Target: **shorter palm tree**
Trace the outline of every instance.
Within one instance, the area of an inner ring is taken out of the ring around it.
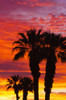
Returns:
[[[20,87],[22,91],[23,89],[23,100],[27,100],[28,91],[33,92],[33,82],[30,78],[26,77],[25,77],[20,80],[21,86]]]
[[[19,100],[20,97],[18,95],[20,88],[20,84],[19,86],[21,77],[18,76],[20,75],[15,76],[17,75],[13,76],[12,76],[9,78],[7,80],[8,83],[6,84],[7,88],[7,90],[11,88],[13,89],[16,95],[16,100]]]

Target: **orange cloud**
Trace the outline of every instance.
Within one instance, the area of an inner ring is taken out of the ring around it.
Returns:
[[[23,5],[27,5],[29,3],[25,2],[22,2],[18,1],[17,4]]]
[[[44,6],[49,6],[47,7],[55,6],[55,3],[51,2],[47,2],[43,3],[39,2],[41,3],[35,3],[36,6],[41,6],[39,7]]]

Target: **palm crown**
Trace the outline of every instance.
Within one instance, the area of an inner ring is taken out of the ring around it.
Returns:
[[[20,97],[18,95],[20,88],[20,84],[21,76],[20,78],[18,74],[17,76],[15,75],[13,76],[11,76],[11,77],[7,79],[7,83],[8,82],[6,86],[7,86],[7,90],[11,88],[13,89],[16,95],[16,100],[19,100]]]
[[[18,44],[19,45],[14,48],[13,47],[13,52],[15,49],[19,49],[19,52],[15,55],[14,60],[20,59],[19,58],[24,56],[25,52],[28,51],[28,52],[32,50],[33,49],[34,49],[38,46],[40,37],[40,33],[41,31],[40,29],[36,35],[36,30],[31,30],[27,31],[27,33],[25,37],[24,33],[20,33],[18,34],[22,37],[19,39],[20,40],[13,42]]]
[[[25,77],[20,80],[21,88],[27,90],[27,91],[31,91],[32,93],[33,89],[33,82],[30,78],[26,77]]]
[[[49,53],[52,51],[54,51],[55,55],[56,53],[57,58],[60,58],[62,62],[66,61],[66,37],[62,37],[61,34],[56,35],[53,33],[52,33],[48,32],[50,33],[47,32],[43,33],[43,34],[45,45],[43,46],[47,45],[45,46],[49,48]],[[49,54],[48,53],[48,55],[49,55]]]
[[[33,92],[33,88],[34,90],[33,86],[33,82],[29,77],[25,77],[21,79],[20,82],[20,89],[23,90],[23,100],[27,100],[27,97],[28,91]]]
[[[17,93],[19,90],[20,79],[21,79],[18,74],[16,77],[16,74],[15,76],[11,76],[11,77],[7,79],[7,83],[8,82],[6,86],[7,86],[7,91],[9,88],[13,88],[15,93]]]

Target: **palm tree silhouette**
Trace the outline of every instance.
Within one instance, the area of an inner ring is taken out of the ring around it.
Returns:
[[[53,33],[51,35],[50,31],[48,34],[48,32],[44,32],[43,34],[45,45],[43,46],[46,46],[48,48],[47,57],[46,69],[45,80],[45,90],[44,88],[45,92],[45,100],[49,100],[50,99],[50,95],[52,86],[53,80],[55,73],[56,65],[55,65],[58,59],[56,58],[60,58],[62,62],[65,62],[66,60],[66,37],[63,37],[59,34],[57,35]]]
[[[35,29],[32,30],[32,29],[26,32],[27,33],[25,37],[24,33],[19,33],[19,34],[21,37],[19,40],[14,42],[15,43],[18,45],[14,48],[13,47],[13,52],[16,48],[17,49],[20,51],[15,55],[14,60],[18,60],[19,58],[24,57],[25,53],[28,52],[29,60],[29,64],[32,76],[33,76],[34,82],[34,100],[38,100],[39,99],[38,90],[38,80],[40,76],[40,74],[39,69],[40,71],[39,67],[40,57],[39,58],[38,54],[40,50],[39,47],[40,49],[40,43],[39,39],[40,41],[40,36],[41,30],[37,30],[39,31],[37,33]]]
[[[16,74],[15,76],[11,76],[11,77],[7,79],[7,83],[8,82],[6,86],[7,86],[7,90],[11,88],[13,89],[16,95],[16,100],[19,100],[20,97],[18,95],[20,88],[20,84],[19,86],[20,82],[21,76],[20,78],[18,74],[16,77]]]
[[[27,77],[25,77],[21,79],[20,82],[20,87],[22,91],[23,89],[23,100],[27,100],[28,91],[33,92],[34,87],[33,89],[34,84],[33,86],[33,80],[32,82],[31,78]]]

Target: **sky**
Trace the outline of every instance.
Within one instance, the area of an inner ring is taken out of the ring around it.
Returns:
[[[42,29],[45,31],[55,32],[53,33],[58,34],[60,33],[62,36],[66,36],[66,0],[0,0],[0,100],[15,100],[15,95],[13,91],[14,90],[11,90],[7,91],[5,86],[6,84],[7,78],[11,77],[10,76],[19,74],[21,76],[25,76],[30,77],[32,78],[29,66],[29,58],[25,56],[25,57],[15,62],[13,62],[14,53],[12,53],[13,46],[13,42],[18,39],[18,33],[20,32],[24,32],[32,28],[36,28],[37,30],[41,28]],[[51,100],[66,100],[66,63],[61,63],[59,60],[56,65],[56,74],[54,80],[51,96]],[[41,76],[39,80],[39,88],[40,100],[44,100],[45,96],[45,94],[43,90],[44,88],[44,81],[45,71],[46,61],[42,61],[40,64],[40,68]],[[28,96],[28,100],[33,100],[33,93],[29,93]],[[22,96],[22,94],[20,91],[20,100],[21,100]]]

